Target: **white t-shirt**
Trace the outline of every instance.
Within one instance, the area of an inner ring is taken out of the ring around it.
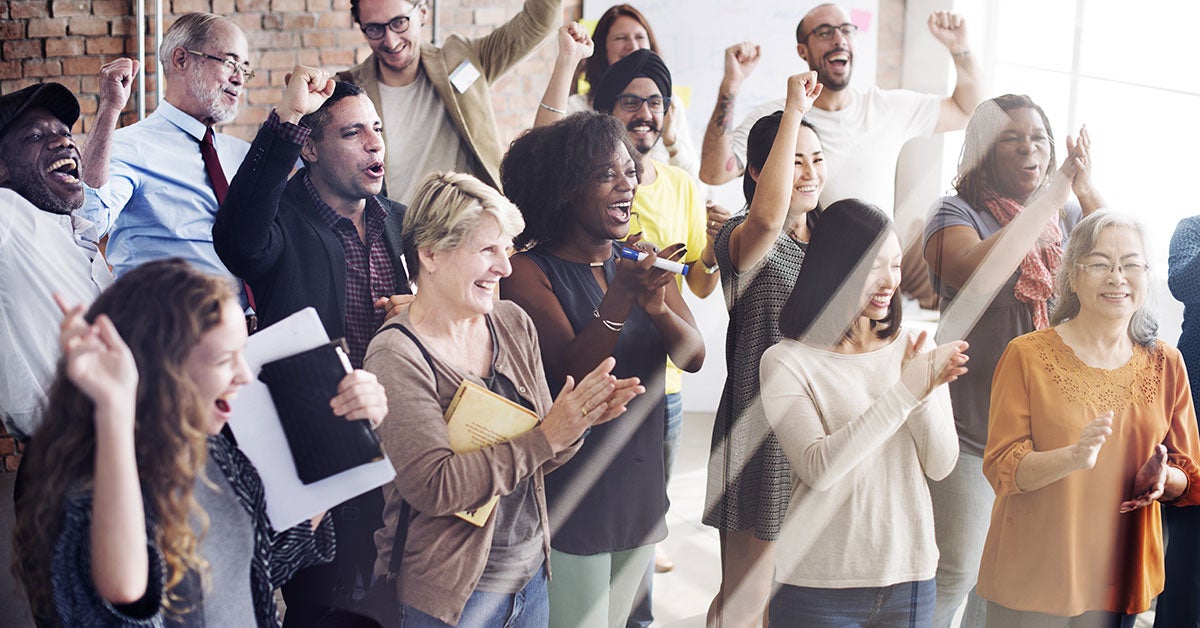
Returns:
[[[863,354],[843,354],[817,349],[787,338],[765,351],[761,361],[761,396],[765,415],[792,467],[792,495],[776,553],[776,581],[797,586],[824,588],[879,587],[934,578],[939,556],[934,534],[933,509],[925,476],[939,481],[953,469],[958,457],[958,443],[946,386],[940,386],[926,399],[918,402],[899,379],[911,334],[901,331],[886,347]]]
[[[464,149],[462,140],[453,124],[435,87],[421,69],[416,80],[408,86],[394,87],[379,83],[383,126],[386,146],[385,177],[388,198],[406,204],[410,203],[417,183],[426,172],[431,170],[465,172],[474,172],[469,166],[470,158]]]
[[[849,88],[853,97],[849,106],[837,111],[828,111],[814,107],[804,116],[817,130],[826,162],[827,178],[820,200],[823,207],[843,198],[858,198],[875,205],[890,215],[894,214],[896,165],[900,150],[908,140],[932,134],[940,113],[941,96],[905,90],[884,90],[872,85],[866,92]],[[754,123],[762,117],[784,108],[785,99],[766,102],[754,109],[734,132],[732,148],[741,168],[745,167],[748,134]]]
[[[95,225],[79,216],[58,215],[43,211],[10,189],[0,189],[0,261],[0,355],[4,356],[0,369],[0,414],[11,429],[16,428],[19,435],[30,436],[39,423],[41,409],[60,357],[59,326],[64,317],[51,296],[57,292],[68,304],[89,306],[100,292],[113,282],[112,275],[96,244],[99,235]]]

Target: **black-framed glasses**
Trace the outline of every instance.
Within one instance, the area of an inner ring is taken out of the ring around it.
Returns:
[[[802,40],[806,40],[810,37],[815,36],[819,39],[828,40],[832,38],[835,32],[840,31],[845,38],[852,39],[857,35],[858,27],[851,23],[845,23],[837,26],[827,24],[823,24],[814,28]]]
[[[665,97],[660,95],[656,95],[644,98],[633,94],[622,94],[617,97],[617,104],[624,110],[630,112],[635,112],[641,109],[644,103],[648,105],[651,112],[664,112],[670,105],[670,97]]]
[[[386,23],[369,23],[361,25],[360,29],[369,40],[380,40],[385,34],[385,28],[397,34],[401,34],[405,32],[409,29],[412,15],[421,8],[421,3],[417,2],[407,14],[398,16],[393,18]]]
[[[244,62],[240,62],[228,57],[221,57],[190,49],[185,49],[187,53],[207,59],[217,61],[225,65],[229,69],[240,73],[245,81],[253,79],[256,75],[255,71],[250,68],[248,63]]]
[[[1148,269],[1148,265],[1142,262],[1129,262],[1122,264],[1116,264],[1108,262],[1095,262],[1091,263],[1079,263],[1078,266],[1086,273],[1091,276],[1096,278],[1105,277],[1118,269],[1126,278],[1138,277],[1146,273]]]

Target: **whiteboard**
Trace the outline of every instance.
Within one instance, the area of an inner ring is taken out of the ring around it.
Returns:
[[[809,68],[796,52],[795,29],[802,16],[822,1],[794,2],[786,0],[637,0],[629,3],[643,13],[653,29],[660,51],[672,74],[673,83],[687,108],[689,128],[698,153],[715,102],[724,67],[723,55],[726,48],[742,41],[752,41],[762,46],[763,55],[754,72],[744,84],[737,100],[734,116],[735,127],[757,104],[786,96],[786,78]],[[875,83],[877,62],[878,0],[847,0],[838,3],[851,14],[852,22],[859,26],[859,34],[855,40],[852,85],[864,89]],[[735,212],[742,207],[741,180],[737,180],[712,192],[716,200]],[[583,19],[595,21],[615,2],[611,1],[583,0]]]

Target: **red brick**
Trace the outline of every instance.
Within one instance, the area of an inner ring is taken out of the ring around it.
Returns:
[[[338,68],[348,68],[355,64],[355,54],[353,49],[332,49],[322,50],[320,54],[322,65],[331,69]]]
[[[98,109],[98,96],[85,95],[79,98],[81,113],[84,115],[90,115],[95,113]]]
[[[270,8],[270,0],[236,0],[238,13],[259,12],[267,12]]]
[[[21,75],[21,61],[11,60],[13,61],[0,61],[0,79],[8,79],[19,78]]]
[[[247,90],[247,99],[246,101],[248,105],[271,105],[273,106],[279,102],[281,95],[281,90],[274,87],[264,87],[260,88],[255,88]]]
[[[306,46],[298,51],[298,63],[304,65],[318,67],[321,65],[320,60],[320,55],[319,50],[307,46],[307,43]]]
[[[53,0],[51,7],[52,14],[56,17],[86,15],[90,14],[91,4],[90,0]]]
[[[72,35],[105,35],[109,34],[109,21],[101,17],[84,16],[71,18],[68,24],[68,32]]]
[[[284,27],[284,16],[276,13],[270,13],[263,16],[262,23],[262,28],[265,30],[282,30]]]
[[[38,80],[30,78],[14,78],[11,79],[0,81],[0,93],[10,93],[40,82]]]
[[[229,15],[234,13],[235,9],[235,0],[213,0],[212,7],[212,12],[221,15]]]
[[[171,4],[173,11],[176,15],[180,15],[192,12],[208,12],[211,6],[208,0],[172,0]]]
[[[95,15],[110,16],[122,16],[129,15],[134,11],[129,0],[92,0],[92,12]]]
[[[86,54],[91,55],[108,54],[112,55],[124,53],[125,48],[125,43],[123,38],[115,37],[96,37],[86,39]]]
[[[84,54],[84,40],[79,38],[52,38],[45,41],[45,53],[47,57],[76,56]]]
[[[305,10],[305,0],[271,0],[271,11],[276,12],[301,11]]]
[[[321,13],[329,11],[332,9],[332,4],[331,0],[306,0],[306,11]]]
[[[262,2],[265,10],[267,0],[239,0],[238,5],[238,9],[239,13],[234,14],[231,19],[247,34],[257,32],[261,27],[263,16],[258,13],[249,13],[251,9],[247,9],[244,5],[256,2]]]
[[[24,39],[26,31],[25,22],[13,20],[0,23],[0,40],[7,40]]]
[[[22,1],[14,0],[9,3],[9,18],[14,19],[39,18],[49,17],[49,4],[43,0],[41,1]]]
[[[303,43],[305,48],[315,48],[319,49],[336,47],[337,38],[335,34],[328,32],[315,31],[303,33],[302,37]]]
[[[0,437],[0,455],[6,456],[15,453],[16,449],[16,443],[14,438],[6,434]]]
[[[264,52],[261,56],[256,66],[266,69],[290,69],[294,67],[295,63],[295,52],[288,50],[273,50]]]
[[[57,77],[62,73],[61,62],[57,60],[29,59],[24,62],[24,73],[26,77]]]
[[[97,76],[93,75],[83,76],[79,77],[80,83],[80,89],[78,93],[98,93],[99,89],[99,80]]]
[[[341,31],[337,33],[338,41],[339,45],[349,47],[366,46],[366,41],[365,36],[358,29]]]
[[[63,85],[77,95],[82,94],[80,77],[76,76],[57,76],[53,78],[53,80]]]
[[[5,20],[9,19],[9,10],[7,2],[3,3],[0,3],[0,19]]]
[[[111,34],[116,35],[133,35],[136,31],[136,18],[129,16],[114,17],[110,22],[111,28]]]
[[[285,70],[271,70],[269,73],[269,79],[268,84],[274,86],[284,86],[286,82],[285,79],[287,73],[291,71],[292,67]],[[309,65],[320,65],[319,62]]]
[[[321,29],[344,30],[352,28],[352,21],[348,12],[336,11],[338,12],[326,12],[319,15],[317,27]]]
[[[44,18],[30,20],[28,24],[28,37],[32,38],[39,37],[60,37],[66,35],[67,21],[65,18]]]
[[[73,75],[97,75],[102,64],[100,58],[89,56],[67,58],[62,61],[64,74]]]
[[[349,12],[351,4],[350,0],[333,0],[333,10],[344,11]]]
[[[309,14],[292,14],[284,16],[284,28],[287,30],[308,30],[314,28],[316,24],[316,16]]]
[[[27,40],[13,40],[2,42],[3,58],[10,59],[39,58],[43,56],[43,46],[41,40]]]

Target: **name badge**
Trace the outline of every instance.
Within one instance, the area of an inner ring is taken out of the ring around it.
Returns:
[[[468,60],[463,60],[455,70],[450,73],[449,77],[451,83],[460,94],[465,92],[481,75],[480,71]]]

